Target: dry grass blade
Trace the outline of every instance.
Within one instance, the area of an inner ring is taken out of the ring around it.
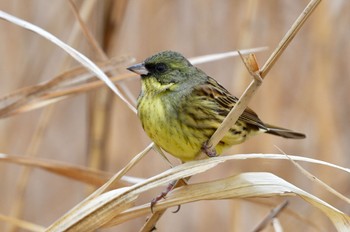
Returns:
[[[222,53],[218,53],[206,55],[190,58],[189,59],[190,62],[194,65],[215,61],[228,58],[231,57],[239,56],[239,52],[240,52],[242,54],[247,54],[265,51],[269,48],[266,47],[257,47],[259,48],[245,49],[237,51],[231,51]]]
[[[10,217],[0,214],[0,220],[7,222],[18,227],[29,231],[36,232],[41,232],[45,231],[45,228],[41,226],[22,220],[18,220],[20,219]]]
[[[15,17],[0,10],[0,18],[8,21],[27,29],[36,33],[47,39],[55,44],[61,48],[73,57],[73,58],[84,66],[102,80],[132,111],[136,113],[135,107],[130,104],[113,83],[104,73],[101,69],[89,59],[85,56],[76,50],[60,40],[56,37],[48,32],[30,23]]]
[[[315,176],[313,175],[296,162],[292,159],[286,154],[285,154],[290,161],[301,171],[301,173],[311,180],[317,183],[327,190],[328,191],[342,200],[350,204],[350,199],[345,196],[334,189],[328,185],[324,182],[319,179]]]
[[[110,179],[113,174],[104,171],[92,169],[85,167],[52,160],[41,159],[37,158],[21,156],[7,155],[0,153],[0,162],[5,162],[19,165],[23,165],[28,166],[34,168],[39,168],[55,174],[75,180],[88,184],[96,186],[100,186]],[[125,175],[121,177],[121,181],[116,182],[112,187],[122,187],[127,185],[139,183],[145,179],[129,176]]]
[[[0,154],[0,162],[4,162],[11,163],[19,165],[24,165],[29,167],[38,168],[69,178],[75,180],[88,184],[96,186],[100,186],[106,182],[112,175],[112,174],[102,171],[90,169],[85,167],[68,164],[51,160],[40,159],[31,157],[19,156]],[[126,183],[118,182],[115,187],[125,186]]]
[[[278,177],[270,173],[260,173],[244,173],[231,177],[214,181],[184,186],[176,189],[169,194],[165,200],[158,202],[154,209],[156,210],[160,210],[174,206],[202,200],[213,200],[237,198],[268,197],[275,196],[299,196],[325,213],[334,224],[338,231],[348,231],[350,228],[350,219],[347,215],[320,199],[306,192]],[[139,207],[135,207],[117,216],[110,222],[106,226],[116,225],[146,213],[149,211],[149,204]],[[191,162],[192,165],[198,162],[206,163],[202,161]],[[186,166],[187,169],[192,167]]]
[[[55,225],[50,227],[45,231],[94,231],[113,218],[113,216],[131,207],[133,203],[136,199],[137,195],[125,197],[121,197],[117,200],[114,199],[119,196],[128,191],[130,187],[119,188],[119,189],[110,191],[103,194],[87,202],[81,207],[75,210],[75,212],[70,214],[63,220],[58,224],[53,224]]]
[[[233,155],[230,155],[222,157],[220,157],[228,160],[235,159],[239,160],[250,159],[273,159],[286,160],[291,159],[295,161],[299,161],[317,164],[326,166],[340,170],[345,172],[350,173],[350,169],[324,161],[310,158],[301,156],[290,155],[289,154],[287,158],[284,154],[237,154]]]

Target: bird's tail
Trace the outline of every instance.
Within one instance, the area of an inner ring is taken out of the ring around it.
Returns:
[[[306,138],[306,135],[302,133],[292,131],[292,130],[287,129],[279,127],[273,126],[274,125],[265,124],[265,125],[267,129],[266,133],[274,135],[279,136],[286,138],[297,139],[302,139]]]

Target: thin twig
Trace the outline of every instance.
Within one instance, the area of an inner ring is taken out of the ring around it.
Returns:
[[[304,23],[312,13],[321,1],[322,0],[311,0],[309,3],[285,35],[279,44],[270,57],[264,65],[261,70],[260,73],[262,77],[265,77],[270,70],[283,52],[287,47],[292,40],[303,25]]]
[[[265,217],[263,221],[261,221],[258,225],[252,232],[258,232],[263,230],[278,214],[287,206],[289,202],[286,199],[285,201],[270,211],[270,213]]]
[[[108,58],[106,54],[104,52],[102,48],[101,48],[89,29],[87,28],[85,23],[81,16],[80,16],[78,8],[72,0],[68,0],[74,14],[79,23],[80,27],[83,32],[89,43],[97,53],[99,57],[103,60],[108,60]]]

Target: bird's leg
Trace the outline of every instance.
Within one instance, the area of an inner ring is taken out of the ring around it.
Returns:
[[[216,150],[212,148],[212,146],[208,144],[208,141],[207,141],[203,143],[202,147],[202,151],[209,157],[216,157],[217,155]]]
[[[161,194],[154,198],[151,202],[150,209],[151,207],[151,211],[153,214],[153,208],[154,206],[159,200],[164,199],[165,199],[165,197],[174,187],[178,181],[179,180],[175,180],[171,182],[167,187],[165,191],[161,192]],[[176,212],[178,211],[177,209]]]

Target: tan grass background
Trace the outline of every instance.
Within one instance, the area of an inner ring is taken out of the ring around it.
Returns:
[[[349,40],[350,2],[346,0],[334,0],[322,2],[271,71],[250,105],[264,121],[306,133],[307,139],[299,141],[286,140],[268,135],[257,136],[244,144],[232,148],[227,154],[244,153],[279,153],[274,144],[288,154],[302,155],[349,167],[350,133],[350,97],[349,93],[350,81],[350,45]],[[85,22],[109,57],[134,56],[138,62],[160,50],[176,50],[189,57],[267,45],[271,49],[256,55],[262,65],[274,48],[309,1],[303,0],[296,1],[280,0],[258,1],[254,0],[210,1],[112,0],[96,1],[88,0],[74,1],[82,15],[86,15]],[[0,152],[13,155],[35,155],[42,158],[57,160],[116,172],[150,142],[141,127],[137,117],[106,88],[72,96],[56,104],[0,120]],[[17,183],[21,179],[22,167],[0,162],[0,214],[11,215],[18,202],[23,201],[21,218],[46,227],[85,197],[91,189],[81,183],[46,172],[34,169],[26,174],[29,180],[22,196],[18,195]],[[66,53],[37,35],[4,21],[0,21],[0,97],[23,87],[33,85],[48,80],[77,65]],[[175,215],[169,212],[157,223],[159,231],[251,231],[281,199],[274,198],[249,201],[233,200],[198,202],[182,206],[181,211]],[[88,43],[79,26],[68,1],[24,0],[0,1],[0,9],[42,27],[96,61],[102,60]],[[218,178],[248,171],[269,171],[314,194],[336,207],[349,214],[350,207],[305,177],[288,161],[248,160],[227,163],[193,179],[200,181]],[[288,208],[297,213],[300,217],[284,212],[280,217],[283,228],[287,231],[330,231],[334,229],[329,220],[320,212],[298,198],[292,198]],[[243,92],[250,80],[245,68],[238,57],[200,65],[203,70],[216,79],[237,96]],[[350,178],[344,174],[329,168],[313,165],[303,165],[307,170],[346,196],[350,195]],[[146,178],[167,169],[168,165],[156,153],[150,153],[142,163],[134,168],[130,175]],[[144,217],[111,229],[107,231],[137,231],[145,221]],[[138,78],[122,82],[136,98],[140,84]],[[158,189],[140,198],[140,203],[149,201],[162,190]],[[0,231],[16,231],[5,223],[0,222]],[[126,73],[123,66],[118,72]],[[270,226],[266,231],[273,231]]]

